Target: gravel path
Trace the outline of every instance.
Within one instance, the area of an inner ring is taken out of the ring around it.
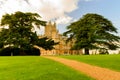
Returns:
[[[97,80],[120,80],[120,72],[115,72],[117,71],[110,70],[106,68],[103,68],[91,65],[81,62],[80,62],[73,60],[72,60],[61,58],[50,56],[43,56],[46,58],[54,60],[68,66],[73,68],[74,69],[79,71]]]

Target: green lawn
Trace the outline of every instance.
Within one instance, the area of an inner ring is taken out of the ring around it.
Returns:
[[[92,78],[88,77],[83,74],[76,71],[60,63],[47,59],[43,58],[44,57],[34,56],[15,56],[17,57],[13,56],[14,57],[9,56],[11,57],[0,57],[0,80],[93,80]]]
[[[84,55],[76,56],[78,55],[75,55],[71,56],[59,56],[61,57],[69,59],[71,59],[84,62],[90,64],[99,66],[111,69],[113,70],[120,71],[120,55],[90,55],[86,56],[88,55]]]

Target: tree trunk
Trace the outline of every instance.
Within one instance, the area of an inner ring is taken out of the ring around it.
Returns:
[[[85,48],[85,55],[89,55],[89,49],[87,48]]]

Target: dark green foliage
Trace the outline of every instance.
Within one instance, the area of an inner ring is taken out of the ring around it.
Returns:
[[[11,49],[9,48],[2,48],[4,49],[0,49],[0,56],[11,56]]]
[[[54,45],[58,44],[58,42],[54,42],[54,40],[50,39],[47,38],[47,37],[43,37],[45,38],[38,39],[38,41],[36,45],[40,46],[46,50],[52,50],[54,47]],[[50,46],[51,44],[52,46]]]
[[[41,55],[40,50],[35,48],[33,48],[31,49],[25,50],[26,54],[28,55],[32,55],[37,56]]]
[[[28,48],[25,50],[23,51],[27,54],[25,55],[30,55],[39,56],[41,54],[39,49],[32,47],[34,48]],[[21,55],[23,54],[18,54]]]
[[[21,49],[20,48],[16,48],[6,47],[8,48],[4,48],[0,50],[0,56],[12,56],[25,55],[32,55],[39,56],[40,54],[40,50],[35,48],[29,48],[25,50],[24,49],[24,53],[21,53]]]
[[[84,47],[85,51],[85,54],[89,54],[89,49],[97,49],[101,48],[110,49],[116,49],[120,46],[118,45],[120,38],[119,36],[116,36],[112,33],[117,33],[117,30],[112,24],[109,20],[100,15],[96,14],[87,14],[85,15],[77,21],[72,23],[68,26],[67,25],[68,32],[67,30],[64,34],[65,36],[70,35],[68,36],[69,38],[68,40],[74,39],[75,41],[75,46],[74,44],[73,49],[83,49]]]
[[[21,53],[17,53],[21,55],[24,55],[29,54],[25,52],[30,52],[28,50],[36,52],[35,55],[38,55],[38,51],[36,48],[37,52],[33,47],[35,45],[39,45],[37,46],[42,47],[46,49],[50,49],[50,50],[54,48],[52,47],[56,44],[53,40],[46,38],[48,39],[43,38],[39,39],[35,31],[34,32],[34,28],[35,26],[39,28],[41,26],[39,25],[45,26],[46,24],[46,22],[45,21],[41,21],[40,18],[41,18],[38,14],[34,13],[29,13],[17,12],[13,14],[9,14],[3,15],[3,16],[1,20],[1,26],[3,26],[2,31],[0,33],[0,47],[3,48],[8,48],[6,47],[13,49],[15,49],[16,56],[17,55],[16,51],[17,52],[18,51]],[[8,28],[5,28],[5,26],[8,26]],[[14,50],[12,51],[13,53],[14,51]],[[3,50],[2,48],[1,50]]]

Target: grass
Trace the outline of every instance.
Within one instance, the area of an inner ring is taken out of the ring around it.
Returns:
[[[83,74],[76,71],[71,68],[68,67],[60,63],[47,59],[46,59],[42,57],[30,56],[15,56],[17,57],[13,56],[14,57],[9,56],[11,57],[0,57],[0,80],[93,80],[92,78],[88,77]]]
[[[85,56],[87,55],[78,56],[72,55],[74,56],[60,56],[64,58],[71,59],[84,62],[90,64],[102,67],[107,68],[118,71],[120,71],[120,55],[91,55]]]

